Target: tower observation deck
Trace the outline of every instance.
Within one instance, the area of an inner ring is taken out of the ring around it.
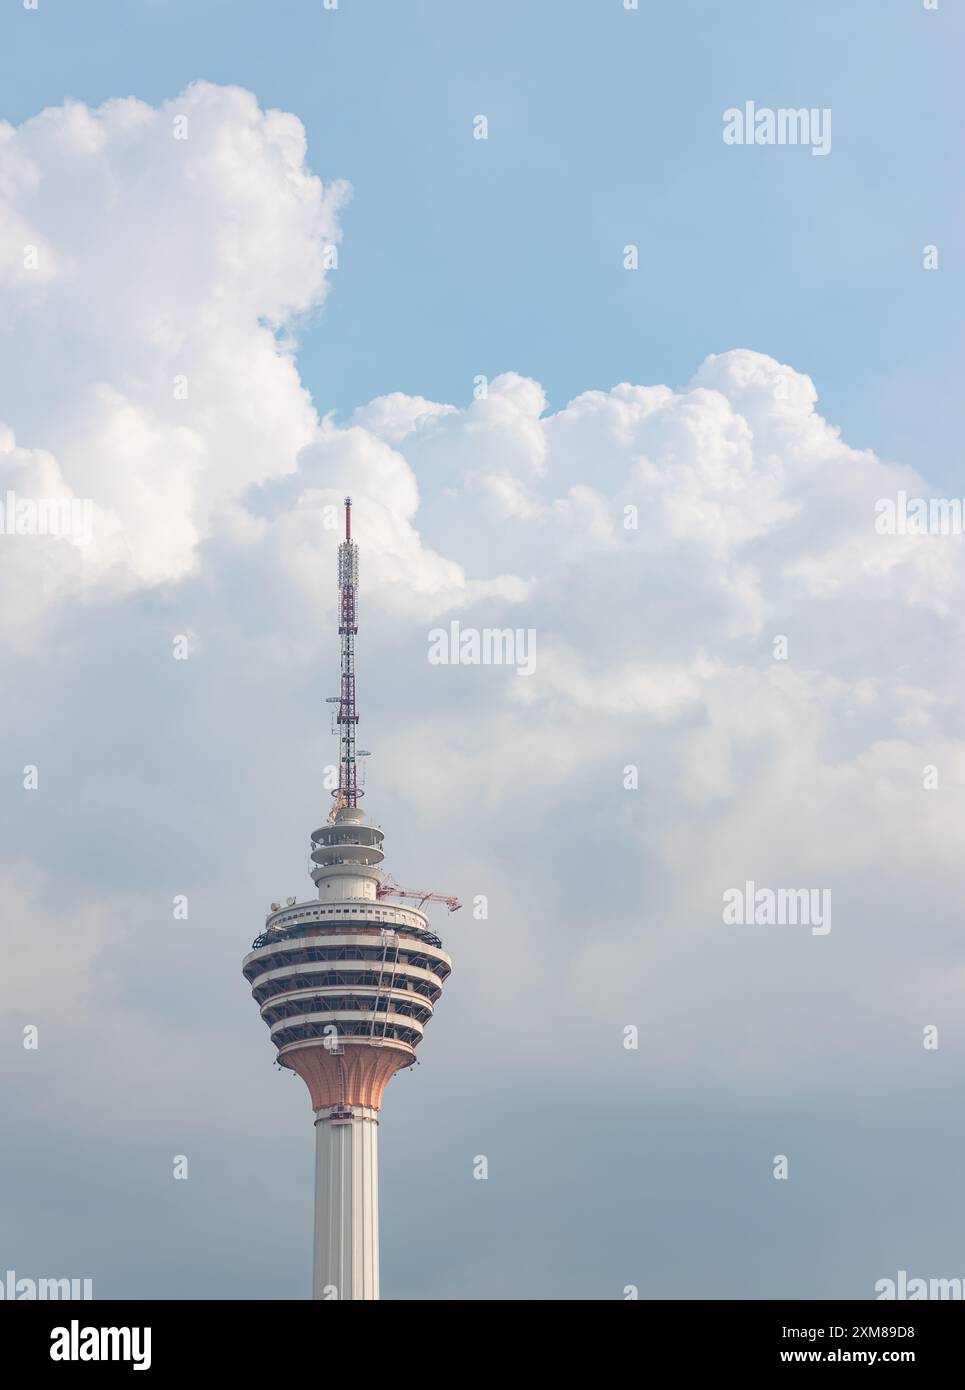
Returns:
[[[299,1074],[309,1090],[316,1128],[316,1182],[313,1298],[378,1299],[379,1285],[377,1133],[382,1096],[392,1075],[416,1061],[416,1051],[451,970],[451,962],[423,911],[386,900],[396,891],[383,870],[383,831],[367,822],[357,803],[362,794],[356,775],[354,646],[358,560],[350,529],[351,502],[346,499],[346,541],[339,547],[340,633],[342,640],[342,673],[338,721],[340,741],[339,784],[328,822],[311,833],[311,876],[318,896],[272,909],[242,968],[277,1051],[277,1063]],[[353,591],[346,601],[346,580]]]

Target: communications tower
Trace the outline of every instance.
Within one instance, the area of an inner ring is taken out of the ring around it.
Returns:
[[[341,673],[336,721],[339,738],[338,785],[327,823],[311,833],[311,874],[318,896],[303,902],[273,903],[263,930],[243,962],[243,971],[277,1050],[277,1063],[296,1072],[308,1086],[315,1118],[316,1160],[313,1298],[320,1299],[379,1299],[378,1177],[377,1136],[382,1095],[392,1075],[416,1061],[416,1050],[452,967],[422,908],[428,900],[444,901],[451,912],[460,907],[457,899],[400,888],[383,871],[383,831],[367,822],[358,804],[363,795],[357,775],[355,645],[357,630],[358,548],[351,535],[351,498],[345,498],[345,538],[338,548],[339,622]],[[389,901],[392,897],[418,899],[418,909]]]

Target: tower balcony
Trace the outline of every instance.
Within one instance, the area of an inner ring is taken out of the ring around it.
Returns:
[[[276,908],[267,915],[264,930],[256,939],[255,950],[290,937],[304,934],[312,928],[335,933],[356,930],[380,932],[388,930],[414,937],[439,950],[442,946],[439,937],[430,930],[427,916],[417,909],[367,897],[363,899],[340,898],[323,902],[317,899]]]
[[[288,1042],[316,1040],[322,1050],[332,1054],[343,1040],[350,1038],[358,1045],[380,1045],[386,1038],[404,1041],[414,1048],[422,1039],[424,1032],[423,1025],[410,1016],[397,1013],[390,1009],[376,1015],[370,1010],[346,1008],[338,1010],[325,1010],[309,1013],[297,1018],[281,1020],[271,1027],[271,1037],[280,1050]]]
[[[364,813],[357,808],[341,807],[334,822],[314,830],[311,835],[312,850],[342,847],[369,848],[381,851],[385,835],[378,826],[364,824]]]
[[[368,866],[376,866],[382,863],[385,857],[383,851],[375,845],[338,844],[340,845],[321,845],[313,846],[310,857],[315,865],[352,864]]]
[[[374,980],[367,985],[351,985],[313,986],[306,989],[293,990],[270,997],[261,1007],[262,1018],[271,1029],[285,1021],[328,1013],[342,1017],[366,1016],[374,1025],[382,1023],[382,1015],[391,1013],[415,1020],[424,1027],[432,1015],[432,1004],[426,998],[406,989],[396,980],[386,987]]]
[[[305,960],[272,968],[254,976],[252,983],[252,994],[259,1006],[292,992],[378,984],[384,977],[384,961],[374,949],[364,956],[361,950],[355,950],[349,958],[343,953],[340,959]],[[393,969],[390,976],[396,988],[422,998],[434,1006],[441,994],[444,981],[430,969],[414,963],[411,953],[401,951],[399,961],[393,960]]]

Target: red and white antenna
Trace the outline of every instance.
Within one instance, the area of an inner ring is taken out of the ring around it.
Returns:
[[[334,823],[341,808],[356,808],[364,792],[359,783],[357,759],[369,756],[368,751],[356,749],[356,728],[358,721],[356,702],[355,658],[354,642],[357,631],[357,599],[359,574],[358,547],[351,537],[351,497],[344,499],[345,513],[345,537],[338,547],[339,629],[341,640],[341,672],[339,696],[331,698],[338,706],[337,723],[339,735],[339,776],[337,789],[332,792],[334,803],[328,819],[330,824]],[[453,896],[401,887],[388,877],[377,886],[377,900],[394,897],[418,901],[420,909],[430,902],[445,903],[450,913],[458,911],[462,904]]]
[[[359,572],[358,547],[351,537],[351,497],[345,497],[345,538],[338,548],[339,632],[341,639],[341,670],[337,722],[339,733],[339,772],[338,787],[332,794],[335,799],[331,820],[341,806],[356,807],[363,793],[358,784],[356,741],[357,712],[354,645],[357,632],[357,597]]]

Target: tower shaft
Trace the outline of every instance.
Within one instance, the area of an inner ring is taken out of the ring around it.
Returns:
[[[367,1106],[322,1108],[316,1112],[316,1170],[313,1299],[330,1299],[375,1300],[379,1298],[378,1110]]]

